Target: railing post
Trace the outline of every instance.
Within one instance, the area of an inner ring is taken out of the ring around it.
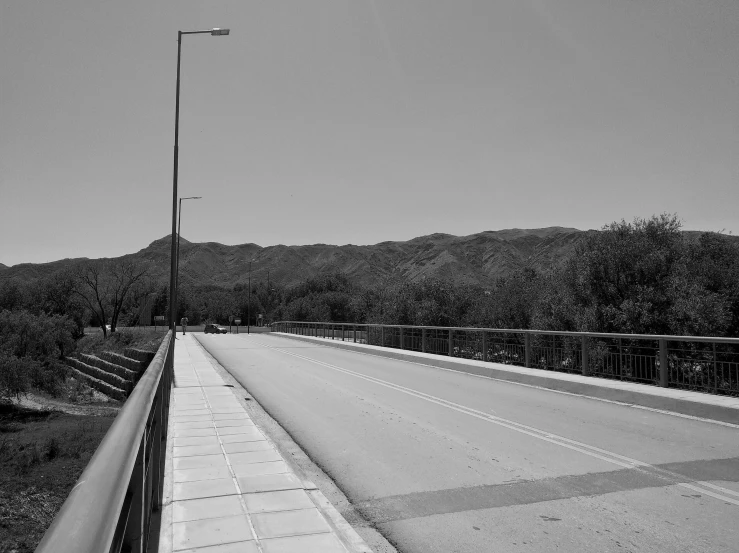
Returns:
[[[402,325],[399,330],[399,345],[400,349],[404,349],[404,328]]]
[[[453,332],[454,332],[450,327],[449,331],[448,346],[448,354],[451,358],[453,355]]]
[[[524,334],[525,358],[525,367],[531,367],[531,336],[528,332]]]
[[[139,450],[132,474],[129,486],[129,492],[132,496],[129,513],[128,513],[123,542],[124,549],[133,553],[144,553],[144,523],[146,515],[144,506],[145,502],[145,488],[146,486],[144,464],[145,460],[146,440],[146,433],[145,431],[139,445]]]
[[[487,362],[488,360],[488,337],[487,333],[483,329],[482,334],[482,361]]]
[[[712,346],[713,352],[714,386],[714,393],[717,393],[719,376],[718,375],[717,357],[716,346],[716,342],[713,342]]]
[[[353,327],[353,342],[356,343],[357,341],[357,328],[355,324]]]
[[[661,387],[668,387],[668,379],[669,373],[668,366],[667,345],[667,341],[664,339],[660,339],[659,342],[660,368],[660,375],[659,373]]]
[[[582,376],[589,376],[589,352],[588,337],[583,335],[581,341],[582,347]]]
[[[380,342],[381,347],[384,347],[385,343],[384,332],[384,327],[382,324],[380,327],[381,340],[381,344]]]
[[[422,352],[426,353],[427,345],[427,335],[426,330],[424,327],[422,330]]]

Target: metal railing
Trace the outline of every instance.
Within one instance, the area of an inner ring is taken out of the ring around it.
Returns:
[[[719,394],[739,396],[739,338],[544,331],[536,330],[382,325],[280,321],[271,325],[274,331],[340,340],[454,357],[555,371]]]
[[[132,552],[141,553],[147,550],[153,516],[161,508],[170,395],[173,378],[173,356],[174,344],[169,331],[166,335],[155,356],[125,403],[37,548],[36,553],[105,553]],[[152,539],[159,540],[156,534]]]

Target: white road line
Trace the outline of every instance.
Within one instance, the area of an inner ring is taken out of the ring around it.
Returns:
[[[425,393],[321,361],[260,342],[266,348],[347,374],[442,406],[530,436],[559,446],[564,447],[624,468],[641,470],[651,475],[665,479],[676,485],[710,496],[725,502],[739,506],[739,501],[727,496],[731,495],[739,497],[739,493],[713,484],[700,482],[689,483],[679,482],[686,478],[676,473],[658,468],[653,465],[545,431],[468,407]],[[703,487],[712,489],[727,495],[721,495]]]
[[[479,378],[501,382],[508,384],[532,388],[548,392],[588,399],[662,414],[701,422],[739,429],[739,424],[704,418],[686,414],[640,405],[581,394],[548,388],[541,386],[509,380],[447,368],[411,360],[388,357],[367,351],[362,351],[350,349],[334,348],[343,351],[374,357],[378,357],[391,360],[402,363],[406,363],[469,376]],[[315,344],[322,347],[333,347],[317,341]]]

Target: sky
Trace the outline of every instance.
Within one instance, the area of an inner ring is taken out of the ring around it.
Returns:
[[[2,0],[0,8],[0,261],[6,265],[81,257],[113,257],[137,251],[171,232],[177,30],[231,28],[229,37],[183,36],[180,112],[179,196],[203,196],[202,200],[183,202],[182,237],[191,241],[231,244],[371,244],[441,232],[463,236],[487,230],[560,226],[584,229],[665,212],[679,214],[686,229],[739,232],[739,3],[735,0],[246,0],[224,1]]]

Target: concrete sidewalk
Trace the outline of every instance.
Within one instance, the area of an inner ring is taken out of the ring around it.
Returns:
[[[711,394],[673,388],[665,388],[632,382],[616,380],[488,362],[423,353],[325,338],[274,332],[273,335],[311,343],[416,363],[559,391],[622,403],[739,425],[739,398]]]
[[[337,553],[371,552],[314,485],[301,478],[254,423],[234,395],[232,390],[217,373],[202,348],[192,336],[179,334],[175,346],[175,383],[171,403],[159,552],[188,551],[203,553],[313,553]]]

